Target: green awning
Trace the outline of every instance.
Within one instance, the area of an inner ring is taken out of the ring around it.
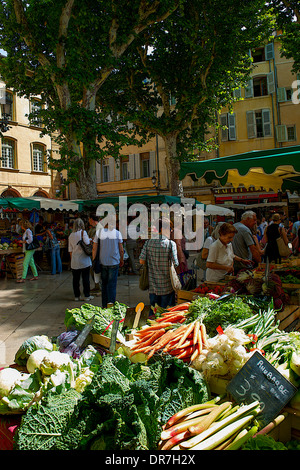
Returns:
[[[55,210],[79,211],[79,205],[73,201],[45,198],[34,197],[28,198],[16,197],[14,198],[0,198],[0,207],[4,208],[8,208],[15,209],[20,211],[29,210],[27,211],[38,210],[50,210],[57,211]]]
[[[181,204],[184,202],[189,200],[189,198],[184,198],[166,195],[140,195],[138,196],[127,196],[127,204],[131,205],[132,204],[139,203],[147,205],[154,204],[164,204],[162,203],[171,204]],[[97,207],[102,204],[113,204],[116,208],[119,204],[119,197],[126,196],[121,194],[119,196],[113,197],[109,196],[101,197],[91,200],[78,200],[72,201],[77,203],[80,211],[85,211],[90,210]],[[194,204],[200,204],[199,202],[191,198],[190,201],[194,201]],[[203,210],[205,210],[205,204],[201,204],[203,205]]]
[[[195,180],[202,178],[209,184],[214,180],[218,180],[223,185],[230,183],[237,186],[245,181],[246,185],[273,185],[273,191],[280,189],[284,178],[300,175],[300,146],[279,148],[261,151],[253,151],[241,154],[234,155],[201,161],[189,162],[182,162],[179,177],[181,180],[188,176]]]

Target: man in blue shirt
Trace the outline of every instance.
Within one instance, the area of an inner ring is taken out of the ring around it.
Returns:
[[[96,247],[100,237],[100,253],[99,255],[101,267],[102,295],[102,307],[106,308],[108,303],[114,303],[116,300],[116,295],[117,283],[119,268],[123,266],[124,249],[123,248],[123,241],[121,233],[115,228],[113,224],[108,223],[108,227],[96,231],[94,242],[94,247]],[[94,249],[93,255],[97,249],[97,248]]]

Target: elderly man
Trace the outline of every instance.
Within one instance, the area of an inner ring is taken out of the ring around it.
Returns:
[[[261,255],[258,250],[257,246],[252,233],[252,229],[257,222],[257,217],[255,212],[251,211],[247,211],[242,214],[241,221],[234,224],[234,225],[237,230],[237,232],[232,242],[233,250],[236,255],[241,258],[251,260],[256,264],[261,263]],[[236,272],[241,269],[245,268],[245,264],[235,261],[234,264],[234,271]]]

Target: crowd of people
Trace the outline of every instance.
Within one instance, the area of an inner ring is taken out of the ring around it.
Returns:
[[[264,218],[258,221],[256,212],[250,210],[243,213],[238,222],[217,222],[214,227],[210,226],[208,218],[204,219],[204,243],[196,258],[196,265],[199,269],[198,279],[213,282],[219,282],[229,274],[235,274],[241,269],[256,266],[267,259],[271,262],[280,263],[282,258],[278,243],[280,237],[286,246],[292,246],[290,253],[299,252],[300,212],[297,216],[297,221],[288,224],[280,214],[275,213],[268,221]],[[94,293],[102,292],[102,306],[105,307],[116,300],[118,274],[127,259],[133,274],[138,274],[139,270],[135,261],[137,253],[137,242],[130,234],[130,224],[128,228],[128,237],[124,244],[121,232],[115,227],[115,219],[109,220],[104,228],[95,213],[88,216],[88,228],[81,218],[75,218],[68,240],[68,250],[70,257],[70,268],[72,273],[74,300],[92,300]],[[151,305],[170,306],[175,304],[175,293],[170,274],[170,262],[174,265],[179,277],[188,271],[188,255],[184,237],[178,235],[169,219],[165,225],[163,218],[157,225],[158,236],[144,241],[139,251],[139,265],[147,265],[149,282],[149,300]],[[43,237],[51,265],[51,274],[62,273],[62,264],[57,231],[41,218],[33,231],[33,225],[27,220],[17,220],[25,250],[22,278],[17,280],[24,283],[30,266],[34,276],[29,280],[37,280],[38,274],[34,259],[35,248],[31,248],[35,234]],[[90,245],[90,253],[86,252],[80,243],[81,239],[85,245]],[[95,285],[91,288],[90,283],[91,278]]]

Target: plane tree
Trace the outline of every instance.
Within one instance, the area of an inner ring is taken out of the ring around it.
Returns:
[[[84,0],[2,0],[0,6],[0,43],[6,54],[0,61],[0,73],[7,86],[14,89],[21,97],[40,97],[40,108],[35,116],[33,112],[29,117],[34,119],[38,117],[43,121],[43,134],[51,134],[59,146],[59,155],[48,157],[50,166],[58,171],[67,170],[68,177],[67,182],[75,182],[78,198],[96,198],[95,161],[101,161],[106,155],[117,156],[121,147],[126,144],[136,142],[134,129],[124,134],[124,124],[120,118],[117,124],[108,119],[107,112],[97,107],[96,98],[99,91],[108,79],[129,47],[149,25],[162,21],[175,11],[181,0]]]
[[[163,139],[166,151],[166,161],[171,195],[182,195],[182,185],[178,177],[180,162],[199,158],[199,152],[211,149],[215,144],[215,140],[209,137],[211,126],[216,126],[216,114],[226,105],[230,105],[235,99],[234,90],[245,84],[249,77],[252,65],[248,50],[258,46],[270,33],[271,14],[266,10],[264,1],[258,0],[247,2],[240,0],[186,0],[176,11],[162,22],[153,24],[144,30],[134,43],[129,47],[111,76],[101,89],[97,97],[100,106],[114,114],[123,116],[138,130],[147,132],[149,136],[158,135]]]

